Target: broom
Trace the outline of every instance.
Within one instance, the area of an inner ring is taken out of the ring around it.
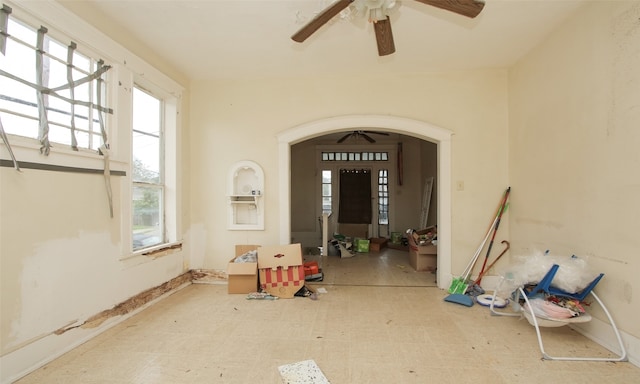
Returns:
[[[489,228],[485,237],[480,246],[476,251],[473,257],[463,272],[462,276],[453,279],[448,291],[451,294],[464,294],[468,288],[467,280],[480,254],[493,230],[495,230],[500,220],[501,215],[505,208],[505,203],[509,193],[509,188],[503,195],[495,213],[493,222]]]
[[[479,247],[478,248],[469,263],[465,268],[461,276],[453,279],[449,288],[448,293],[453,294],[464,294],[468,287],[467,281],[470,274],[481,252],[489,238],[491,234],[493,228],[498,218],[497,214],[492,224]]]

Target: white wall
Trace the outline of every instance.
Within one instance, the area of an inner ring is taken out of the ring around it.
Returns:
[[[512,186],[511,235],[513,254],[528,254],[534,249],[549,250],[562,255],[574,254],[587,259],[592,268],[606,274],[596,290],[609,308],[638,360],[640,329],[640,293],[637,282],[640,269],[638,229],[640,225],[640,57],[640,3],[636,2],[594,2],[574,17],[510,71],[509,80],[509,178]],[[595,335],[611,340],[612,336]],[[603,314],[597,313],[598,319],[604,319]]]

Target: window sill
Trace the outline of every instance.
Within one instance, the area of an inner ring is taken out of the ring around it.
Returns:
[[[80,149],[76,152],[68,146],[64,144],[53,143],[48,157],[40,153],[40,143],[35,139],[8,134],[8,139],[18,164],[22,162],[27,163],[40,164],[44,164],[52,166],[100,169],[104,169],[104,158],[95,151],[86,149]],[[110,163],[110,168],[114,171],[128,171],[127,164],[114,158],[111,152]],[[11,161],[8,151],[3,151],[0,151],[0,157],[4,160]]]
[[[129,264],[136,265],[168,255],[175,253],[177,251],[181,251],[183,246],[181,241],[175,241],[177,242],[166,243],[151,247],[135,251],[131,255],[121,258],[120,261]]]

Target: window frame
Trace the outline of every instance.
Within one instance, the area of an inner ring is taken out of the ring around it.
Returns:
[[[334,188],[333,184],[334,176],[334,171],[329,168],[321,168],[321,177],[320,183],[321,188],[320,193],[321,197],[320,202],[321,207],[321,212],[325,213],[329,213],[333,212],[334,196]],[[326,209],[324,203],[325,198],[327,198],[330,206],[329,209]],[[325,172],[328,172],[329,180],[328,182],[325,182]],[[329,194],[325,194],[325,186],[329,186]]]
[[[112,68],[108,72],[111,77],[102,105],[113,109],[113,115],[107,114],[105,122],[108,131],[109,151],[109,165],[112,176],[116,173],[117,181],[113,186],[114,200],[118,206],[111,221],[120,235],[118,260],[122,262],[124,268],[134,267],[142,263],[152,262],[161,256],[172,253],[172,249],[181,248],[181,229],[182,191],[179,172],[181,155],[181,119],[182,99],[185,87],[180,84],[69,11],[57,2],[16,2],[0,0],[13,9],[11,15],[32,26],[46,25],[49,35],[60,41],[74,41],[83,48],[82,54],[101,59]],[[131,198],[131,127],[132,121],[131,90],[135,82],[165,99],[165,157],[165,217],[166,241],[157,246],[133,252],[130,219],[132,209]],[[102,172],[105,166],[105,158],[96,151],[81,150],[77,152],[65,145],[57,145],[51,148],[49,156],[45,158],[40,154],[40,142],[34,139],[12,135],[9,139],[13,152],[19,163],[43,164],[47,167],[79,168]],[[110,217],[107,210],[104,217]],[[2,158],[7,159],[3,153]]]
[[[75,151],[70,144],[52,141],[49,155],[45,157],[40,155],[41,144],[38,138],[7,132],[7,137],[19,163],[23,162],[63,166],[69,166],[70,161],[77,168],[100,168],[104,166],[103,157],[99,152],[99,146],[94,148],[80,147]],[[63,45],[77,41],[59,29],[56,24],[40,17],[36,17],[25,11],[19,6],[3,0],[1,4],[7,4],[12,8],[12,12],[8,15],[8,19],[32,30],[36,33],[43,24],[47,30],[46,38],[53,40],[56,44]],[[114,69],[107,55],[102,55],[87,44],[77,44],[75,51],[97,65],[100,60],[112,67],[102,75],[102,103],[101,107],[110,109],[114,100],[113,94],[115,90],[114,81],[115,77],[110,72]],[[110,113],[103,112],[104,126],[109,142],[113,117]],[[96,79],[90,83],[90,91],[91,101],[95,102],[95,89]],[[89,135],[103,135],[98,126],[97,130],[81,130],[89,132]],[[70,128],[49,119],[49,124],[70,130]],[[59,58],[50,57],[49,60],[59,61]],[[5,132],[8,125],[3,121]],[[27,42],[29,48],[36,47]],[[35,66],[35,60],[29,64]],[[48,52],[46,56],[53,56]],[[95,115],[93,112],[88,115]]]
[[[133,119],[130,120],[130,126],[129,130],[130,144],[129,197],[129,221],[128,246],[131,257],[155,254],[156,251],[171,247],[180,243],[178,239],[179,217],[178,163],[178,116],[180,98],[149,81],[146,77],[134,76],[131,82],[131,95],[129,107],[133,110],[133,88],[137,88],[161,101],[160,122],[162,129],[160,144],[160,160],[162,187],[162,205],[163,239],[160,243],[136,249],[133,246],[133,217],[134,213],[133,202],[133,186],[142,184],[133,180]]]
[[[135,121],[135,112],[138,107],[135,103],[135,92],[138,91],[158,101],[158,122],[158,133],[155,135],[149,132],[139,131],[132,123],[131,132],[132,138],[131,184],[132,206],[131,217],[132,235],[133,239],[132,244],[132,251],[137,252],[166,243],[165,214],[165,159],[165,141],[164,137],[165,125],[165,110],[164,106],[165,102],[163,97],[157,95],[134,82],[132,90],[132,121]],[[145,246],[135,247],[136,210],[135,205],[135,188],[155,190],[159,192],[158,201],[159,208],[158,217],[158,227],[160,234],[160,238],[158,242]],[[144,181],[136,180],[134,169],[136,164],[135,155],[137,149],[134,138],[137,134],[152,137],[157,139],[158,161],[158,179],[156,182],[148,180]]]
[[[389,225],[389,210],[391,195],[390,196],[389,173],[389,168],[378,168],[377,171],[378,172],[377,179],[378,179],[377,186],[377,225]]]

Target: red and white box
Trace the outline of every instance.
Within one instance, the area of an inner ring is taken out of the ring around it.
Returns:
[[[264,291],[274,296],[281,298],[293,298],[295,294],[305,285],[305,273],[303,263],[301,244],[289,244],[291,245],[268,246],[258,247],[258,267],[260,286]]]

